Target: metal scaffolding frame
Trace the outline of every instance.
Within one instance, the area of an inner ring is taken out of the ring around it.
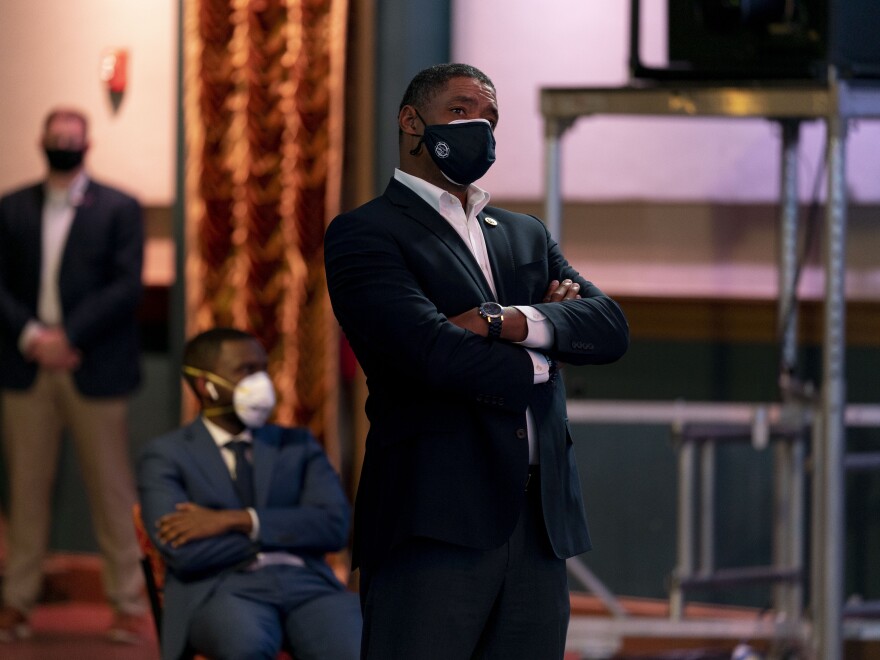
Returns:
[[[845,156],[849,120],[861,118],[880,119],[880,83],[839,79],[831,69],[828,82],[772,82],[756,85],[668,82],[616,88],[542,88],[541,107],[545,130],[545,218],[552,235],[561,242],[562,216],[561,183],[561,136],[581,117],[600,115],[715,117],[769,119],[782,125],[780,207],[779,297],[779,329],[784,368],[794,369],[797,349],[796,283],[798,222],[797,165],[800,125],[803,121],[822,120],[827,128],[823,339],[823,380],[815,402],[807,401],[797,385],[781,373],[782,402],[774,414],[790,424],[793,417],[808,422],[811,433],[812,494],[810,576],[812,622],[805,626],[800,620],[800,589],[793,585],[789,574],[800,563],[800,531],[774,532],[774,564],[787,575],[776,577],[790,587],[775,590],[776,602],[789,616],[787,631],[766,622],[760,623],[774,635],[806,636],[810,653],[823,660],[840,660],[843,651],[844,473],[851,462],[863,469],[880,462],[874,457],[846,457],[845,434],[848,418],[860,416],[846,401],[845,372],[845,294],[847,215]],[[786,482],[777,485],[777,492],[792,485],[789,479],[801,480],[802,442],[779,443],[777,462],[788,467],[775,477]],[[724,410],[717,407],[707,422],[721,422]],[[875,409],[869,409],[863,415],[880,427]],[[680,563],[679,577],[689,577],[691,565]],[[799,517],[796,501],[788,515]],[[754,410],[750,410],[747,424],[754,424]],[[675,410],[674,404],[666,404],[666,411]],[[582,621],[573,631],[588,625]],[[632,422],[631,408],[626,417]]]

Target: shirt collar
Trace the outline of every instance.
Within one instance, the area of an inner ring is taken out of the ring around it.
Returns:
[[[457,198],[441,188],[432,184],[425,180],[395,168],[394,175],[395,179],[413,191],[434,209],[442,214],[441,201],[449,199],[459,202]],[[467,203],[474,216],[480,213],[490,200],[490,194],[474,184],[470,184],[467,191]]]
[[[201,419],[216,445],[221,448],[225,446],[230,441],[234,439],[252,443],[253,438],[250,429],[246,429],[238,434],[233,434],[222,428],[203,415]]]
[[[81,170],[71,182],[69,186],[65,189],[51,188],[47,182],[44,187],[47,201],[54,203],[63,203],[70,206],[75,207],[79,206],[82,202],[84,195],[89,183],[89,179],[85,170]]]

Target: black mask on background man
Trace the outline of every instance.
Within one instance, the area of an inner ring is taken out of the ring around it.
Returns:
[[[49,166],[53,170],[63,172],[67,172],[77,168],[82,164],[84,156],[84,150],[80,149],[56,149],[47,147],[44,150]]]

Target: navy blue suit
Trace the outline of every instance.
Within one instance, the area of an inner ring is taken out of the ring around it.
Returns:
[[[253,560],[259,552],[290,551],[303,559],[312,576],[318,576],[333,592],[345,590],[323,558],[326,552],[338,550],[347,544],[349,529],[349,506],[337,476],[320,446],[306,429],[270,425],[253,430],[253,465],[255,489],[255,508],[260,524],[259,540],[255,542],[240,532],[197,540],[176,548],[161,543],[156,536],[156,522],[161,516],[174,511],[177,504],[188,501],[212,509],[242,509],[231,477],[218,448],[202,422],[197,420],[189,425],[153,440],[142,451],[138,459],[137,482],[145,525],[168,565],[163,618],[162,658],[178,658],[186,648],[192,618],[211,596],[221,591],[230,580],[259,579],[259,571],[244,574],[240,570]],[[359,636],[360,630],[351,631],[340,621],[339,635]]]
[[[140,206],[135,199],[113,188],[90,181],[76,210],[62,257],[59,280],[64,329],[70,343],[82,353],[82,363],[72,374],[80,393],[89,396],[119,396],[133,391],[140,381],[139,347],[136,311],[142,294],[143,227]],[[37,364],[24,360],[17,343],[25,324],[36,317],[40,282],[42,217],[44,184],[36,184],[11,193],[0,200],[0,368],[0,387],[18,390],[30,388],[37,374]]]
[[[392,178],[383,196],[333,220],[325,236],[325,260],[332,307],[367,377],[369,395],[366,406],[370,427],[355,509],[354,563],[372,575],[399,545],[411,539],[428,539],[484,552],[507,543],[520,518],[528,467],[526,408],[534,414],[540,459],[541,507],[553,555],[563,559],[590,549],[582,495],[565,410],[565,388],[560,378],[535,386],[532,360],[521,346],[482,337],[453,325],[447,319],[495,298],[469,249],[446,220],[410,189]],[[569,266],[542,223],[534,217],[488,206],[479,216],[500,304],[525,305],[541,310],[553,329],[553,345],[545,352],[556,360],[575,365],[602,364],[618,359],[628,347],[628,325],[618,305]],[[578,281],[582,299],[546,304],[541,301],[552,279]]]

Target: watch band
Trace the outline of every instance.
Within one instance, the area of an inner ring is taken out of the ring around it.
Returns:
[[[504,317],[500,316],[488,318],[488,338],[492,339],[496,339],[500,338],[502,329],[503,318]]]
[[[498,339],[501,337],[503,318],[503,308],[498,302],[485,302],[480,305],[478,309],[479,315],[487,321],[488,325],[488,338],[493,339]]]

